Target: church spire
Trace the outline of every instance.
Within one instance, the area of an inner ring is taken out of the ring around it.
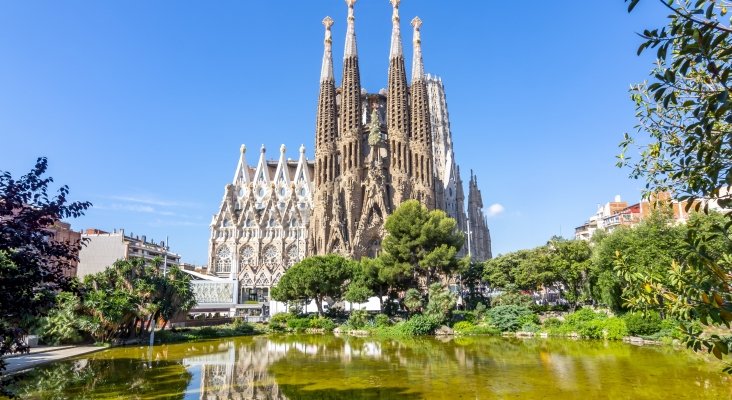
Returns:
[[[326,15],[322,22],[325,27],[324,52],[323,56],[321,72],[321,82],[330,81],[334,81],[333,65],[332,52],[332,35],[331,28],[334,22],[332,18]]]
[[[400,19],[398,10],[401,0],[390,0],[393,7],[392,24],[393,24],[392,29],[391,41],[390,54],[390,59],[398,57],[403,57],[403,51],[400,30]]]
[[[423,21],[416,16],[412,21],[414,32],[413,42],[414,46],[413,59],[412,82],[410,90],[411,98],[411,124],[412,134],[410,138],[412,153],[410,157],[412,174],[416,179],[419,190],[416,190],[417,198],[430,208],[434,208],[434,179],[432,137],[429,102],[422,59],[420,29]]]
[[[357,56],[357,50],[355,32],[355,25],[354,6],[357,0],[346,0],[348,7],[347,29],[345,46],[344,55],[344,59],[349,58],[347,57]]]
[[[409,102],[406,72],[401,39],[399,10],[400,0],[390,0],[393,7],[391,46],[389,60],[387,100],[387,127],[388,131],[391,169],[394,173],[395,186],[405,188],[394,192],[393,204],[400,204],[408,196],[409,174],[409,159],[410,155],[409,142]]]
[[[424,79],[424,70],[421,47],[421,36],[420,31],[422,23],[421,19],[419,17],[415,17],[411,22],[412,26],[414,27],[413,40],[413,53],[412,76],[412,82]]]
[[[335,180],[337,169],[335,165],[336,160],[337,120],[336,93],[332,57],[332,37],[331,28],[333,24],[333,18],[326,17],[322,20],[325,28],[324,51],[320,82],[320,93],[317,113],[316,132],[316,185]]]
[[[360,75],[356,45],[354,7],[356,0],[346,0],[348,7],[348,22],[343,67],[343,78],[341,92],[340,117],[341,143],[346,149],[341,159],[344,171],[360,168],[361,162],[360,136],[362,115]]]

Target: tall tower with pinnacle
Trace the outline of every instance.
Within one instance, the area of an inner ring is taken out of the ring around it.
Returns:
[[[327,246],[326,240],[330,237],[331,229],[333,197],[335,193],[335,179],[339,169],[337,154],[338,126],[338,113],[336,101],[336,90],[333,69],[332,44],[332,35],[331,28],[334,22],[330,17],[325,17],[323,24],[325,28],[324,51],[321,70],[320,89],[316,121],[316,169],[315,184],[319,189],[316,193],[314,213],[309,234],[308,252],[312,254],[325,253]]]
[[[410,139],[411,149],[411,165],[410,172],[414,180],[413,197],[419,200],[429,208],[434,208],[434,178],[432,148],[432,134],[427,91],[421,49],[421,31],[422,21],[418,16],[411,21],[414,29],[413,38],[413,47],[412,82],[410,90],[411,98],[411,122],[412,134]]]
[[[400,204],[404,199],[408,198],[411,191],[410,166],[411,149],[409,145],[410,136],[409,94],[400,28],[399,6],[401,0],[390,0],[393,7],[391,44],[390,48],[389,61],[387,95],[387,118],[392,184],[395,190],[392,199],[393,204]]]

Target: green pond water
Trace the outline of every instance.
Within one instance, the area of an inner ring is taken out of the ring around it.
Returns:
[[[369,399],[732,399],[732,378],[720,372],[721,364],[670,347],[640,347],[615,342],[475,337],[440,340],[431,338],[399,340],[311,335],[247,337],[148,347],[116,348],[40,367],[22,376],[15,387],[21,398],[54,399]]]

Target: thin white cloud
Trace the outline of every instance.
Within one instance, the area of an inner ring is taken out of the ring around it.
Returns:
[[[197,204],[185,202],[173,201],[155,198],[147,196],[113,195],[115,196],[105,196],[105,198],[124,202],[135,203],[153,206],[164,207],[196,207]]]
[[[505,207],[502,205],[498,203],[494,203],[487,208],[487,216],[490,217],[495,217],[501,214],[505,211]]]
[[[138,213],[146,213],[159,215],[164,216],[174,216],[177,214],[170,211],[160,210],[148,205],[134,204],[129,204],[111,203],[113,204],[106,205],[102,204],[93,206],[94,208],[102,210],[122,211],[126,211]]]

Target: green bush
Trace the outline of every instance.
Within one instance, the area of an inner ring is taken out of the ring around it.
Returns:
[[[650,336],[655,334],[662,329],[662,321],[659,314],[656,312],[649,312],[645,314],[638,312],[630,312],[623,316],[629,334],[635,336]]]
[[[287,329],[297,332],[302,332],[310,327],[310,319],[306,317],[301,318],[292,318],[287,321]]]
[[[235,333],[246,334],[252,333],[255,331],[254,327],[250,324],[246,322],[245,322],[243,318],[235,318],[232,323],[231,326]]]
[[[360,329],[367,325],[368,319],[368,314],[366,310],[352,310],[347,323],[348,326],[354,329]]]
[[[537,323],[529,322],[522,325],[520,331],[523,332],[530,332],[535,333],[539,331],[540,327]]]
[[[604,322],[605,338],[609,340],[621,340],[623,337],[628,336],[628,329],[625,322],[622,318],[613,317],[607,318]]]
[[[502,332],[514,332],[520,329],[525,323],[530,322],[538,321],[535,314],[527,307],[514,305],[495,306],[489,310],[487,315],[490,320],[491,324]]]
[[[389,317],[385,314],[377,314],[374,318],[374,325],[377,327],[386,327],[391,325],[391,321]]]
[[[442,323],[435,316],[415,315],[407,321],[402,324],[401,328],[405,334],[413,336],[429,335],[434,333],[434,330]]]
[[[593,320],[605,318],[607,316],[603,313],[597,313],[589,308],[583,308],[576,311],[565,316],[565,324],[577,326],[582,325],[582,323],[588,322]]]
[[[461,321],[454,324],[453,329],[456,333],[461,334],[471,334],[475,328],[475,326],[472,322],[468,321]]]
[[[295,318],[294,314],[288,313],[278,313],[273,315],[270,319],[269,324],[269,328],[273,331],[278,332],[282,332],[287,331],[288,325],[288,320]]]
[[[68,292],[60,292],[56,298],[57,302],[56,306],[50,311],[48,315],[41,320],[40,332],[41,339],[44,343],[53,345],[78,343],[82,340],[82,336],[80,323],[83,318],[79,317],[80,304],[80,300],[75,294]]]
[[[481,302],[480,302],[478,303],[477,303],[474,310],[473,311],[476,320],[480,320],[481,319],[485,316],[487,309],[486,305]]]
[[[331,331],[335,329],[336,325],[331,319],[324,317],[317,317],[309,320],[309,327],[316,329],[323,329],[326,331]]]
[[[551,329],[560,327],[563,323],[564,322],[559,319],[554,317],[550,317],[550,318],[545,319],[543,323],[543,327],[546,329]]]
[[[195,336],[199,337],[200,338],[214,338],[219,336],[218,331],[216,328],[210,327],[204,327],[195,331]]]

